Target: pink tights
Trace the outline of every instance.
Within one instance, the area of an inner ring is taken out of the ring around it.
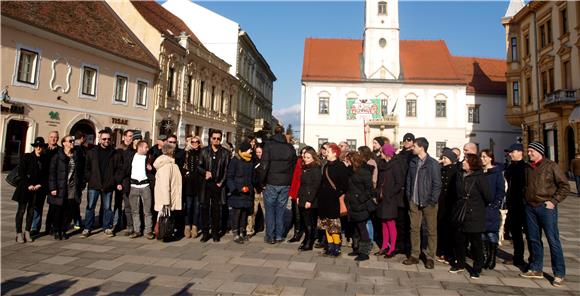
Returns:
[[[390,246],[389,250],[387,254],[391,255],[390,254],[395,251],[395,246],[397,235],[395,220],[391,219],[392,220],[383,220],[382,223],[382,232],[383,236],[382,243],[382,250],[387,249],[388,246]]]

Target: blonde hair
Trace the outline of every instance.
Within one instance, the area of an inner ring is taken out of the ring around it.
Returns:
[[[191,137],[193,141],[193,139],[194,139],[199,141],[199,145],[202,146],[203,146],[203,142],[201,138],[202,137],[200,137],[196,135],[196,136]]]

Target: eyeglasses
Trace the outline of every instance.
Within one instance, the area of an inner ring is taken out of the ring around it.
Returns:
[[[74,139],[73,141],[72,139],[65,142],[71,143],[74,143]]]
[[[221,138],[219,137],[212,137],[212,140],[221,140]]]
[[[109,141],[112,139],[110,138],[101,138],[101,141]]]
[[[411,139],[404,139],[404,141],[409,142],[413,142],[413,140]]]
[[[176,141],[168,141],[169,144],[176,144]]]
[[[198,144],[201,142],[199,141],[191,141],[192,144]]]

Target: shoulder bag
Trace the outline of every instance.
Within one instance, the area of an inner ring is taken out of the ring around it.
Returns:
[[[458,200],[457,204],[455,205],[451,219],[451,221],[457,225],[462,225],[465,219],[467,213],[468,207],[468,200],[472,189],[476,181],[474,180],[471,185],[467,193],[462,199]]]
[[[339,199],[340,212],[340,216],[344,216],[348,215],[348,211],[344,200],[344,196],[341,196]],[[325,167],[324,172],[325,176],[329,182],[332,188],[335,190],[337,189],[335,184],[330,177],[328,173],[328,167]]]

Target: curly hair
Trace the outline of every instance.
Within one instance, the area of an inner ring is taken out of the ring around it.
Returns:
[[[473,171],[482,170],[483,168],[482,162],[480,157],[479,157],[475,154],[466,154],[465,156],[465,160],[469,166],[470,170]]]

